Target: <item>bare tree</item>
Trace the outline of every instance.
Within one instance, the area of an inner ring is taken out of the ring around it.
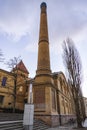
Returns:
[[[15,67],[16,68],[17,68],[17,64],[21,61],[20,56],[19,57],[15,57],[12,59],[11,59],[8,61],[6,63],[9,69],[10,67],[13,71]]]
[[[18,71],[17,64],[21,61],[20,57],[13,57],[15,58],[11,59],[6,63],[7,65],[11,70],[13,74],[13,79],[14,77],[13,81],[14,79],[14,88],[12,89],[14,89],[12,94],[14,99],[13,104],[13,112],[15,112],[15,106],[16,100],[16,96],[17,82]]]
[[[82,67],[80,57],[78,52],[72,40],[68,38],[67,40],[63,42],[63,57],[65,66],[67,71],[68,77],[69,82],[71,86],[71,89],[72,93],[75,106],[76,115],[77,119],[77,124],[79,128],[82,127],[82,121],[85,117],[85,113],[84,115],[85,110],[86,109],[82,108],[82,99],[83,99],[81,87],[82,75]]]
[[[4,60],[3,54],[1,48],[0,50],[0,62],[3,62]]]

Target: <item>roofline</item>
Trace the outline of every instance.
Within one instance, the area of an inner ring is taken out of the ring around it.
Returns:
[[[1,71],[8,74],[12,76],[14,76],[12,72],[7,71],[3,69],[0,69],[0,71]]]
[[[64,79],[68,82],[63,72],[61,71],[57,72],[52,73],[52,77],[53,76],[63,75]]]
[[[27,74],[29,74],[29,72],[27,71],[25,71],[19,68],[14,68],[13,71],[18,70],[19,70]]]

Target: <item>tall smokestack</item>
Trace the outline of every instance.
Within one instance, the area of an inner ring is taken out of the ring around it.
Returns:
[[[50,74],[51,73],[50,66],[50,62],[49,47],[49,42],[48,33],[47,18],[47,11],[46,13],[47,6],[45,2],[43,2],[40,7],[41,7],[40,23],[40,30],[39,35],[38,50],[38,58],[37,71],[36,75],[46,74]]]

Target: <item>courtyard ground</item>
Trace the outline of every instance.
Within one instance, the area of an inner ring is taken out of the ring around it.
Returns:
[[[52,128],[46,129],[49,130],[87,130],[87,119],[86,119],[83,125],[84,128],[76,128],[77,125],[75,124],[69,124],[62,126],[60,126]]]

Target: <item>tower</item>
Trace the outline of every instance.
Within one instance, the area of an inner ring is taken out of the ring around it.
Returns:
[[[47,7],[45,2],[43,2],[40,7],[41,7],[40,22],[39,40],[38,45],[38,56],[37,69],[35,79],[33,85],[33,98],[35,109],[35,117],[39,118],[47,122],[49,123],[47,124],[52,124],[53,117],[54,115],[58,115],[57,108],[57,107],[56,90],[53,79],[50,67],[50,62],[49,45],[48,31],[47,20]]]

